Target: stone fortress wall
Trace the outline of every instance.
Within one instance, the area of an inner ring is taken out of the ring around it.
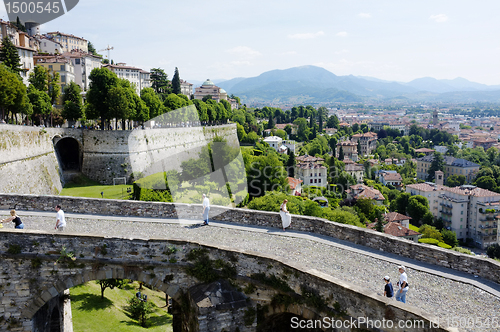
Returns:
[[[222,137],[229,142],[237,142],[236,125],[205,127],[151,129],[127,131],[106,131],[63,128],[44,128],[10,125],[0,125],[0,192],[7,193],[49,195],[58,195],[62,189],[62,177],[61,156],[58,155],[56,146],[69,137],[77,142],[79,158],[77,168],[85,175],[93,180],[106,184],[112,184],[115,177],[126,177],[130,182],[133,171],[144,175],[179,167],[182,161],[195,157],[200,150],[216,136]]]
[[[278,261],[274,257],[246,251],[234,251],[229,248],[179,240],[151,239],[147,240],[73,234],[50,234],[34,231],[1,230],[0,235],[0,267],[3,272],[0,276],[1,293],[0,315],[4,317],[0,322],[0,330],[4,330],[10,324],[17,331],[33,331],[33,317],[48,302],[70,288],[89,281],[108,278],[130,279],[139,281],[163,291],[179,303],[191,287],[199,285],[200,281],[185,269],[193,264],[188,257],[192,250],[206,250],[210,260],[220,260],[231,263],[234,267],[233,279],[241,289],[252,283],[256,288],[245,295],[252,301],[246,301],[244,310],[259,304],[270,304],[270,299],[275,293],[295,297],[305,296],[302,286],[325,301],[323,306],[313,306],[307,302],[280,309],[275,306],[269,309],[275,312],[295,312],[313,318],[330,317],[334,314],[338,315],[337,319],[348,321],[352,318],[364,317],[374,320],[392,320],[395,326],[384,331],[404,331],[395,322],[421,321],[424,325],[417,331],[452,331],[431,323],[438,320],[424,312],[401,303],[367,292],[360,285],[348,284],[332,277],[306,267]],[[191,316],[201,325],[187,331],[221,331],[222,324],[234,332],[236,326],[242,331],[256,331],[256,316],[253,315],[250,322],[227,320],[228,311],[217,306],[210,309],[211,320],[217,321],[218,330],[203,321],[206,315],[202,312]],[[270,284],[261,281],[256,275],[278,276],[289,289],[275,288]],[[75,254],[76,260],[61,260],[62,247]],[[173,246],[179,249],[172,254],[166,255],[164,251]],[[347,328],[342,330],[359,330],[356,328]],[[36,325],[44,325],[39,321]],[[193,309],[183,309],[189,312]]]
[[[479,276],[500,284],[500,263],[491,259],[468,255],[426,244],[416,243],[412,241],[398,238],[372,230],[349,225],[332,222],[325,219],[306,216],[292,215],[294,230],[323,235],[351,242],[374,249],[418,260],[423,262],[445,267]],[[127,200],[113,200],[56,196],[12,195],[0,194],[0,209],[7,209],[15,204],[19,210],[45,211],[53,211],[55,204],[61,204],[65,212],[88,214],[161,218],[177,218],[178,214],[185,218],[196,220],[201,220],[202,209],[201,205],[172,203],[146,202]],[[210,211],[211,219],[238,224],[263,226],[281,228],[281,221],[278,213],[243,209],[236,209],[216,206],[212,206]]]

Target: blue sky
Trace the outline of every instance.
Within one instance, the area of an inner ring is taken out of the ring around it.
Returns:
[[[333,0],[286,1],[278,0],[193,0],[189,1],[157,0],[80,0],[79,4],[67,14],[42,26],[42,32],[59,31],[90,39],[97,49],[112,45],[111,59],[146,69],[161,67],[172,77],[175,67],[179,68],[181,78],[189,80],[222,79],[257,76],[265,71],[305,65],[321,66],[337,75],[359,75],[406,82],[416,78],[429,76],[441,79],[464,78],[489,85],[500,84],[500,0],[469,1],[455,0],[412,1],[390,0],[365,1]],[[0,6],[0,18],[7,19],[5,8]]]

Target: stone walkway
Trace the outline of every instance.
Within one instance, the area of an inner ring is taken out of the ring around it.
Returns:
[[[500,285],[479,277],[382,252],[347,242],[309,233],[297,232],[292,229],[284,232],[275,228],[244,226],[219,222],[211,222],[209,226],[202,226],[200,221],[187,220],[66,214],[68,226],[66,232],[114,236],[129,238],[175,238],[194,241],[202,241],[207,244],[222,245],[241,250],[249,250],[270,255],[297,263],[307,268],[315,269],[342,280],[364,286],[371,292],[382,295],[384,283],[382,279],[385,275],[389,275],[394,285],[398,279],[397,265],[406,265],[410,290],[407,297],[407,303],[440,318],[440,322],[445,326],[452,326],[452,321],[457,320],[461,331],[500,331]],[[27,229],[33,229],[54,233],[55,212],[30,212],[18,211]],[[485,325],[489,322],[490,328],[479,328],[479,324]],[[0,215],[8,215],[7,211],[0,211]],[[3,227],[13,227],[5,223]]]

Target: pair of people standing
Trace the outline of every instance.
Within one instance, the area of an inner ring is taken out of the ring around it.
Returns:
[[[397,284],[398,285],[398,289],[395,293],[392,285],[390,281],[390,277],[385,275],[384,280],[386,284],[384,290],[384,296],[391,298],[395,295],[396,300],[401,302],[406,303],[406,295],[409,288],[405,266],[402,265],[397,267],[400,274],[399,280]]]

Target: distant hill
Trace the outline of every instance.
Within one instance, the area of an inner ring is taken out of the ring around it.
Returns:
[[[500,86],[489,86],[472,82],[462,78],[457,78],[453,80],[439,80],[428,77],[417,79],[407,83],[386,81],[371,77],[365,77],[349,75],[345,76],[338,76],[321,67],[313,66],[303,66],[280,70],[274,70],[263,73],[257,77],[247,78],[237,78],[216,84],[230,94],[234,94],[240,97],[244,103],[260,102],[297,103],[358,102],[365,100],[390,100],[435,101],[456,100],[483,101],[496,102],[500,93]],[[468,91],[468,93],[461,96],[455,92]]]

